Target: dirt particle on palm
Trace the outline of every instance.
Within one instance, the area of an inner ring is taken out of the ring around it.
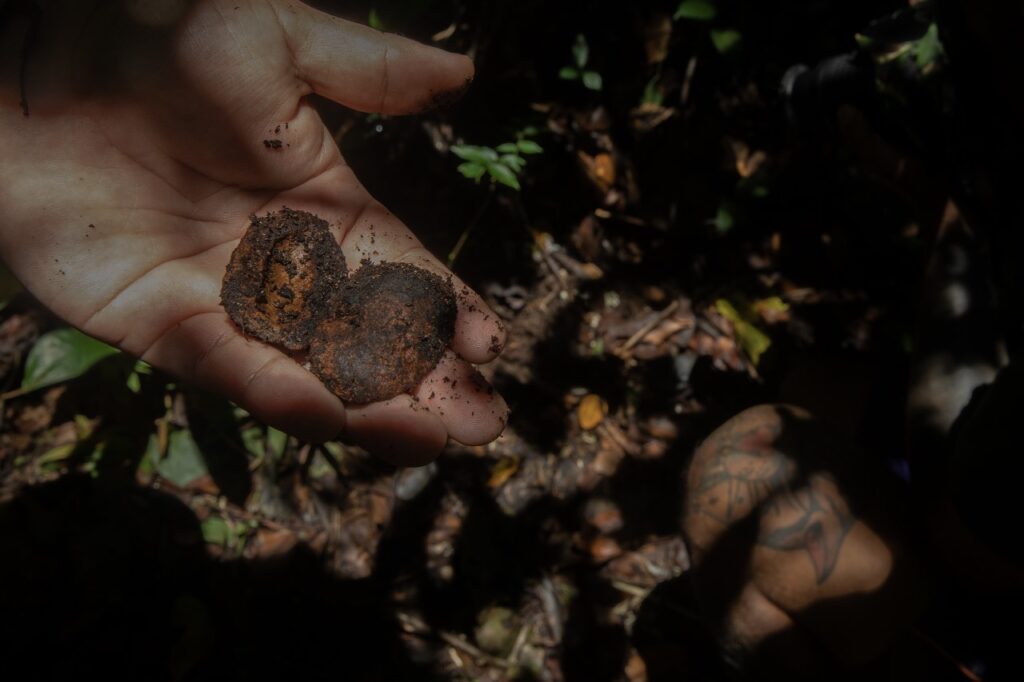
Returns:
[[[230,258],[221,293],[222,304],[233,321],[247,334],[292,351],[306,349],[313,331],[323,315],[330,311],[333,298],[347,276],[345,259],[326,222],[312,214],[285,208],[261,218],[253,217],[250,226]]]
[[[457,311],[454,292],[449,280],[410,264],[386,263],[378,265],[365,265],[343,285],[335,314],[318,326],[310,345],[310,360],[313,371],[337,395],[348,402],[365,403],[384,400],[415,388],[438,363],[453,338]]]

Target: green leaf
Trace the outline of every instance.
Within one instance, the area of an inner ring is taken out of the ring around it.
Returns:
[[[658,86],[658,75],[655,75],[646,85],[642,97],[641,103],[645,104],[662,105],[664,98],[664,96]]]
[[[60,383],[79,377],[104,358],[119,353],[116,349],[71,328],[63,328],[44,334],[31,349],[28,355],[21,390],[26,392]]]
[[[279,430],[272,427],[267,427],[267,446],[270,450],[269,455],[274,460],[280,459],[284,454],[288,438],[287,434]]]
[[[928,29],[925,35],[915,43],[914,54],[917,67],[924,73],[927,73],[935,68],[938,63],[944,58],[945,52],[939,35],[938,26],[933,23]]]
[[[368,25],[372,28],[380,31],[384,31],[384,25],[376,9],[371,7],[368,18]]]
[[[243,430],[239,432],[243,444],[247,451],[254,457],[257,462],[262,463],[266,453],[265,448],[266,442],[264,429],[257,425],[255,425]]]
[[[180,487],[185,487],[199,478],[208,474],[208,470],[198,447],[189,431],[185,430],[175,430],[170,434],[166,456],[158,463],[156,468],[161,477]]]
[[[38,457],[36,461],[37,466],[48,471],[55,469],[54,465],[61,463],[68,459],[73,453],[78,444],[76,443],[68,443],[55,447]]]
[[[150,434],[145,452],[139,461],[136,471],[136,477],[139,481],[148,484],[151,480],[160,455],[159,448],[159,442],[156,434]]]
[[[514,172],[507,166],[501,163],[496,162],[488,165],[487,169],[491,176],[498,182],[519,191],[521,186]]]
[[[136,394],[140,393],[142,387],[141,382],[141,377],[152,375],[152,367],[147,363],[141,360],[136,360],[132,370],[127,377],[126,384],[130,391]]]
[[[227,521],[221,517],[217,516],[211,516],[202,521],[201,526],[201,531],[204,539],[207,543],[224,547],[228,546],[233,539],[233,535]]]
[[[508,142],[510,143],[504,143],[500,145],[495,150],[503,154],[514,154],[518,152],[518,148],[516,143]]]
[[[573,54],[575,63],[578,68],[582,70],[587,65],[589,57],[589,47],[585,37],[580,33],[576,38],[573,48]]]
[[[717,12],[714,3],[710,0],[683,0],[677,8],[673,17],[674,20],[685,19],[700,21],[709,21],[715,18]]]
[[[734,29],[712,29],[710,32],[710,37],[717,51],[721,54],[728,54],[737,49],[742,40],[742,34]]]
[[[498,157],[498,153],[492,148],[472,145],[454,145],[449,149],[458,157],[466,161],[473,162],[485,165],[489,162],[497,161]]]
[[[603,82],[601,75],[597,72],[593,71],[585,71],[582,76],[582,81],[585,87],[591,90],[598,91],[602,90]]]
[[[574,80],[580,77],[579,71],[575,68],[566,66],[561,69],[558,74],[561,79],[568,80]]]
[[[520,156],[513,154],[507,154],[500,157],[500,162],[513,170],[517,174],[521,172],[525,166],[526,160]]]
[[[467,178],[474,180],[478,180],[483,176],[486,171],[485,165],[475,162],[466,162],[458,165],[458,171]]]
[[[715,304],[716,310],[733,324],[736,338],[744,352],[750,360],[756,366],[764,352],[771,346],[771,339],[749,320],[747,315],[742,314],[732,303],[725,299],[718,299]]]
[[[733,214],[733,208],[730,204],[726,203],[720,206],[713,223],[718,234],[723,235],[732,230],[735,225],[735,218]]]
[[[524,154],[539,154],[543,152],[543,148],[534,141],[524,139],[518,141],[516,145],[518,149],[518,151]]]
[[[790,306],[778,296],[773,296],[757,300],[753,307],[757,312],[765,312],[779,314],[784,313],[790,310]]]

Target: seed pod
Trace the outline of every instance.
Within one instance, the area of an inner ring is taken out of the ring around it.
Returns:
[[[311,339],[309,357],[312,370],[331,391],[345,401],[360,404],[386,400],[416,387],[437,364],[453,337],[457,311],[454,292],[451,281],[410,264],[387,263],[378,265],[365,265],[342,286],[335,315],[318,326]]]
[[[347,275],[345,260],[338,244],[325,221],[310,213],[284,208],[261,218],[253,216],[249,227],[230,259],[221,292],[222,303],[229,316],[247,334],[293,351],[305,349],[320,317],[331,310],[331,301]]]

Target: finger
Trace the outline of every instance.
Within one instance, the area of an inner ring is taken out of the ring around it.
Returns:
[[[449,352],[414,393],[419,402],[440,418],[451,438],[466,445],[480,445],[488,443],[497,438],[504,429],[508,418],[508,407],[503,399],[472,366]]]
[[[448,433],[442,421],[426,409],[415,404],[409,395],[401,395],[388,401],[349,408],[347,428],[343,438],[360,446],[382,459],[398,466],[419,466],[427,464],[439,455],[447,443]]]
[[[346,411],[342,403],[311,374],[292,359],[268,345],[246,339],[237,332],[225,312],[200,313],[186,319],[161,336],[143,356],[144,360],[193,384],[222,394],[263,422],[306,441],[317,443],[336,438],[346,427]]]
[[[314,92],[359,111],[392,114],[412,113],[428,107],[436,100],[468,86],[474,74],[473,64],[467,57],[447,52],[335,17],[298,2],[278,1],[274,6],[283,27],[298,75]]]

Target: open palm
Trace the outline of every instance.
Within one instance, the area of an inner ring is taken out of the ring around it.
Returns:
[[[227,261],[252,215],[286,206],[315,212],[329,221],[351,266],[362,261],[404,261],[445,272],[401,222],[370,197],[345,162],[307,97],[314,92],[358,110],[397,114],[414,112],[441,94],[464,87],[473,74],[469,60],[329,16],[300,3],[271,0],[59,0],[45,3],[24,76],[29,114],[21,112],[19,67],[28,21],[11,22],[0,34],[0,254],[27,288],[55,312],[79,328],[184,379],[224,394],[264,421],[315,442],[343,435],[399,463],[423,462],[438,453],[449,436],[465,443],[485,443],[499,434],[505,420],[505,403],[477,378],[471,364],[491,360],[505,338],[499,323],[471,291],[461,295],[454,350],[416,392],[384,403],[346,408],[303,367],[276,349],[242,336],[219,304],[219,290]]]

